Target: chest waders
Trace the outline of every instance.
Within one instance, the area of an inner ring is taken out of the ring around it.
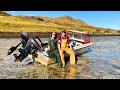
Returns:
[[[75,54],[73,50],[67,47],[67,39],[61,39],[61,52],[60,53],[62,64],[65,65],[64,55],[63,51],[64,53],[64,51],[70,55],[70,64],[73,65],[75,64]]]
[[[49,58],[53,58],[54,61],[57,62],[59,67],[61,68],[62,64],[60,56],[56,45],[58,44],[53,40],[51,40],[50,43],[50,51],[47,51],[47,53],[49,56]]]

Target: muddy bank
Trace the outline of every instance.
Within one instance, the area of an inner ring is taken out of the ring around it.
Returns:
[[[20,35],[23,33],[21,32],[1,32],[0,30],[0,38],[20,38]],[[46,38],[50,37],[51,32],[27,32],[29,35],[29,37],[38,36],[41,38]],[[59,32],[58,35],[60,34]]]
[[[20,38],[20,36],[22,32],[6,32],[8,31],[4,32],[0,31],[0,38]],[[26,32],[28,33],[30,37],[37,36],[39,36],[41,38],[46,38],[50,37],[51,32]],[[92,36],[120,36],[120,34],[89,34]],[[56,33],[59,35],[60,35],[60,33]]]

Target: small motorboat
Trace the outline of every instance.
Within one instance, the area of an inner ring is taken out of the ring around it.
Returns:
[[[92,44],[90,41],[90,34],[85,32],[78,31],[74,30],[68,30],[67,33],[70,38],[71,44],[73,48],[74,52],[75,50],[75,55],[80,55],[85,52],[87,48],[91,46]],[[32,56],[34,55],[29,54],[28,56],[36,62],[40,63],[46,66],[51,65],[49,64],[53,63],[51,59],[49,58],[47,52],[46,54],[47,48],[47,43],[49,42],[46,41],[44,42],[42,42],[43,50],[41,51],[38,50],[37,53],[37,57]],[[69,56],[67,55],[69,54],[65,53],[65,57]]]

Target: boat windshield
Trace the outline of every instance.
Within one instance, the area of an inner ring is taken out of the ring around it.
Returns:
[[[76,32],[68,31],[68,35],[70,38],[83,39],[84,39],[84,35],[85,34]]]
[[[67,33],[70,38],[73,36],[73,32],[68,31],[70,32]]]
[[[74,38],[79,39],[83,39],[84,35],[80,33],[74,33]]]

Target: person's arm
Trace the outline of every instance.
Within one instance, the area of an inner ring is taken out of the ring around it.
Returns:
[[[60,49],[60,44],[56,44],[58,45],[58,49],[60,53],[61,47]]]
[[[48,46],[48,50],[50,51],[50,46]]]
[[[57,44],[59,52],[60,52],[61,49],[60,44],[61,44],[60,35],[57,39]]]
[[[70,45],[69,43],[70,49],[72,49],[71,43]]]

